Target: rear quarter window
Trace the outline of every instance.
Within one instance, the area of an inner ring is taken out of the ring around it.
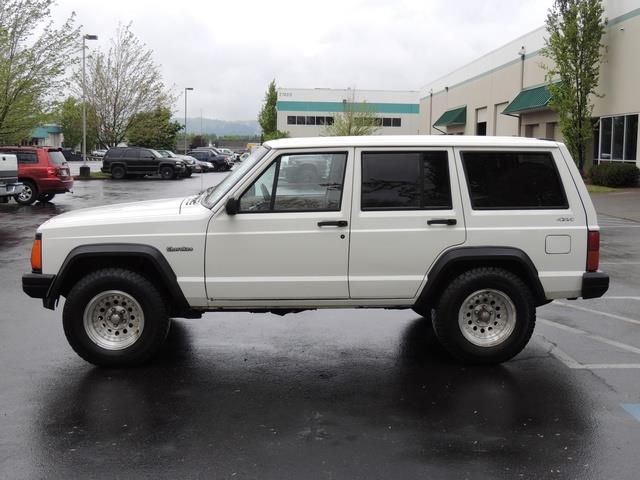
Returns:
[[[61,151],[49,151],[48,153],[50,162],[58,165],[66,163],[66,159]]]
[[[467,182],[472,208],[476,210],[552,209],[567,209],[568,205],[564,189],[551,152],[501,151],[468,151],[461,153],[463,166]]]
[[[105,157],[110,158],[118,158],[122,157],[124,150],[125,149],[110,149],[106,152]]]

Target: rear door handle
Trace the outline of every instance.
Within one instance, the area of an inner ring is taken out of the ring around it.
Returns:
[[[339,227],[346,227],[348,226],[348,222],[343,220],[340,220],[336,221],[321,221],[317,223],[318,227],[332,226]]]
[[[457,224],[457,220],[455,219],[431,219],[427,221],[428,226],[429,225],[438,225],[436,224],[444,225],[448,225],[452,226]]]

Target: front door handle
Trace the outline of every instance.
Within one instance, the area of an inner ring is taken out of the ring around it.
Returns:
[[[452,226],[457,224],[457,220],[455,218],[453,219],[431,219],[427,221],[428,226],[429,225],[434,225],[439,224],[444,225],[448,225]]]
[[[340,220],[336,221],[321,221],[317,223],[318,227],[332,226],[339,227],[346,227],[348,226],[348,222],[344,220]]]

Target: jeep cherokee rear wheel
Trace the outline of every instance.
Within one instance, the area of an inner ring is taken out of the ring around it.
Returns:
[[[123,269],[113,268],[96,271],[86,276],[76,283],[67,296],[63,312],[63,323],[65,334],[72,348],[83,358],[93,364],[103,366],[127,366],[140,364],[150,359],[157,351],[165,340],[170,323],[162,297],[154,285],[139,273]]]
[[[458,276],[444,291],[440,299],[433,322],[436,335],[444,347],[457,358],[467,363],[498,363],[506,361],[518,354],[527,344],[533,332],[535,324],[535,308],[533,296],[527,285],[516,275],[503,269],[490,267],[473,269]]]

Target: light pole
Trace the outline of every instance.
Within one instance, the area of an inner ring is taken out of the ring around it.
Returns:
[[[188,149],[187,148],[187,91],[191,91],[195,90],[191,87],[185,87],[185,124],[184,129],[185,127],[184,138],[184,154],[186,155]]]
[[[82,38],[82,114],[82,127],[83,131],[82,150],[82,156],[84,164],[80,171],[81,176],[90,176],[89,168],[87,164],[86,151],[86,75],[85,61],[86,53],[86,40],[97,40],[99,36],[95,35],[85,34]]]

